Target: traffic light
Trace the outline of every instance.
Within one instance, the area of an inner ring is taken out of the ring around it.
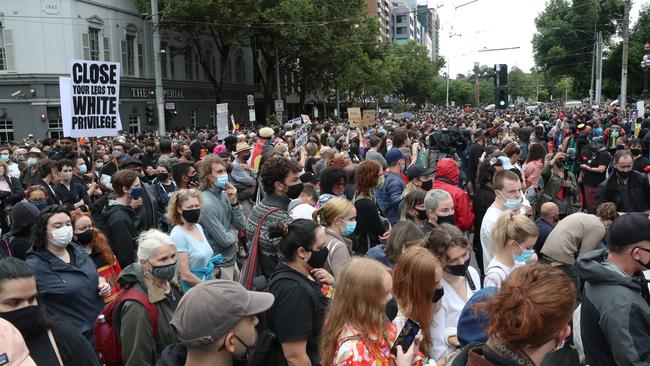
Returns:
[[[149,105],[146,108],[145,112],[146,120],[147,124],[152,125],[154,124],[154,110],[153,106]]]
[[[508,84],[508,69],[506,64],[500,64],[499,75],[499,82],[498,86],[507,86]]]
[[[506,86],[500,86],[498,87],[497,88],[497,99],[496,108],[499,109],[504,109],[508,107],[508,87]]]

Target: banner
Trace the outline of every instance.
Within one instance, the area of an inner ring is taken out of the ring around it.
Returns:
[[[312,123],[308,122],[304,124],[296,131],[295,148],[296,150],[305,145],[306,145],[307,141],[308,141],[309,133],[311,129],[311,124]]]
[[[361,109],[357,107],[355,108],[347,108],[348,115],[348,119],[350,123],[350,126],[355,127],[359,126],[363,121],[362,116]]]
[[[376,118],[378,118],[378,112],[374,110],[364,110],[363,113],[363,126],[367,126],[374,125],[376,121]]]
[[[60,77],[59,82],[62,120],[64,136],[69,137],[90,137],[115,136],[122,128],[119,112],[120,68],[120,63],[79,60],[71,60],[70,78]]]
[[[228,110],[228,103],[223,103],[221,104],[217,104],[216,108],[217,110],[217,122],[218,140],[224,140],[229,134]]]

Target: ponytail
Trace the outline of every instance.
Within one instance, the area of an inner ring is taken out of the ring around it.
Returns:
[[[539,230],[534,222],[525,216],[515,214],[513,210],[508,210],[499,217],[491,233],[490,241],[488,247],[489,251],[494,255],[507,245],[508,240],[514,240],[520,243],[531,237],[535,237],[539,235]]]

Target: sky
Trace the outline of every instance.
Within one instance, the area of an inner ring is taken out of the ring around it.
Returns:
[[[418,3],[428,3],[430,7],[442,6],[437,10],[440,20],[440,55],[446,59],[449,66],[449,73],[453,79],[458,73],[466,74],[472,69],[475,62],[480,62],[481,65],[493,65],[499,63],[506,63],[509,69],[516,66],[528,73],[534,64],[531,39],[536,31],[534,20],[545,8],[546,0],[479,0],[456,9],[455,7],[474,0],[423,0]],[[630,13],[631,25],[636,21],[642,5],[649,4],[650,0],[633,0],[633,5]],[[509,48],[512,47],[521,47],[518,49],[489,52],[477,52],[481,49]]]

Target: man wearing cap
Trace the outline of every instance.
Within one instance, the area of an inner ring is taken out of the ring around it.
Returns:
[[[596,153],[584,164],[579,165],[583,175],[582,183],[583,182],[585,196],[584,199],[587,211],[592,214],[595,213],[596,208],[597,194],[598,187],[606,178],[606,170],[611,161],[611,157],[602,141],[600,139],[593,142],[593,150]]]
[[[648,292],[648,284],[642,272],[650,269],[650,219],[646,213],[630,213],[617,217],[609,228],[609,250],[603,249],[586,254],[578,259],[578,268],[580,276],[585,282],[581,312],[580,327],[587,364],[594,366],[629,365],[650,365],[650,296]]]
[[[243,204],[245,213],[248,214],[252,208],[252,204],[248,200],[254,196],[255,190],[256,174],[248,163],[251,154],[250,152],[252,148],[245,142],[240,142],[236,144],[236,148],[234,152],[235,158],[232,165],[231,178],[232,183],[237,189],[238,200]]]
[[[184,364],[194,366],[220,366],[233,365],[233,360],[245,360],[254,347],[256,339],[256,331],[255,327],[258,323],[257,315],[269,309],[274,301],[274,297],[271,293],[248,291],[238,283],[226,280],[212,280],[201,283],[185,294],[181,300],[171,320],[171,324],[176,333],[179,340],[187,349],[187,357]],[[164,354],[163,359],[168,355]]]
[[[383,187],[376,189],[376,200],[379,207],[392,225],[396,224],[399,218],[399,205],[402,199],[402,195],[406,185],[402,179],[401,174],[404,164],[404,156],[400,149],[392,148],[386,155],[386,159],[388,167]]]
[[[39,180],[39,176],[37,166],[39,162],[43,157],[42,151],[39,148],[33,147],[29,151],[27,157],[28,167],[22,171],[19,178],[24,187],[26,188],[34,184]]]

